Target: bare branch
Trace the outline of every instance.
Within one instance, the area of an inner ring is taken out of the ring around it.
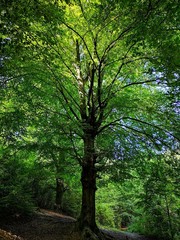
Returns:
[[[130,83],[122,87],[121,89],[123,89],[130,86],[135,85],[141,85],[147,83],[157,82],[155,81],[157,80],[145,80],[147,81],[143,81]]]
[[[104,51],[103,56],[102,54],[102,59],[105,59],[106,57],[106,56],[111,49],[115,46],[117,42],[129,32],[129,31],[134,27],[130,25],[129,27],[128,27],[118,35],[119,36],[110,43],[109,44]]]
[[[129,119],[133,121],[138,122],[144,125],[147,125],[154,128],[159,130],[163,132],[165,132],[174,138],[176,138],[179,142],[180,140],[180,138],[177,137],[170,132],[165,129],[166,127],[165,125],[164,128],[162,128],[158,125],[155,125],[153,124],[139,119],[130,117],[122,117],[121,120],[125,119]]]
[[[122,124],[119,124],[120,126],[130,130],[134,132],[144,136],[154,144],[152,145],[154,145],[159,148],[158,144],[156,142],[157,140],[163,144],[164,145],[168,147],[170,147],[161,139],[160,139],[157,137],[154,138],[150,133],[149,135],[146,131],[142,130],[144,131],[141,131],[138,129]]]
[[[102,132],[107,128],[111,126],[115,126],[118,122],[119,124],[120,119],[117,119],[103,126],[98,130],[98,134]]]
[[[75,74],[72,70],[68,65],[66,62],[66,60],[65,62],[62,56],[59,52],[60,51],[57,51],[54,47],[50,46],[58,55],[62,61],[62,62],[72,75],[76,80],[77,78]]]
[[[170,136],[171,136],[175,139],[179,141],[180,141],[180,139],[169,131],[168,132],[165,128],[161,128],[159,125],[155,125],[151,123],[145,121],[130,117],[122,117],[119,119],[117,119],[103,126],[99,129],[98,134],[105,130],[106,129],[111,126],[120,126],[126,128],[143,135],[154,141],[157,140],[161,142],[166,146],[169,146],[166,143],[157,137],[155,138],[150,134],[149,134],[144,130],[140,130],[136,128],[131,127],[124,124],[120,123],[120,120],[123,120],[128,119],[134,121],[135,121],[142,124],[142,125],[146,125],[165,133],[166,133]]]
[[[73,109],[71,103],[70,103],[68,98],[65,94],[63,88],[65,89],[66,88],[62,85],[64,84],[59,84],[59,85],[58,87],[57,82],[59,82],[59,78],[56,75],[52,68],[47,64],[46,65],[53,75],[53,76],[55,79],[56,88],[57,88],[62,95],[66,103],[67,103],[70,110],[78,121],[80,120],[78,116],[74,110]],[[66,91],[72,99],[76,104],[79,107],[78,103],[76,101],[68,91],[66,89]],[[64,108],[66,109],[65,105]]]
[[[76,56],[75,61],[76,63],[74,65],[76,69],[77,78],[78,88],[80,100],[80,109],[81,117],[82,119],[86,119],[87,118],[86,107],[86,101],[85,84],[85,79],[83,79],[82,72],[81,72],[80,55],[79,43],[77,39],[76,41]]]
[[[67,28],[73,31],[76,35],[80,37],[80,38],[83,42],[88,53],[90,58],[95,65],[96,65],[94,60],[89,49],[85,40],[84,37],[82,37],[80,33],[79,33],[72,27],[67,24],[68,23],[62,22]]]
[[[82,165],[82,159],[79,155],[77,151],[76,147],[73,140],[73,134],[74,133],[70,132],[70,140],[72,144],[73,150],[75,154],[75,156],[78,161],[80,165],[81,167]]]
[[[88,101],[87,103],[89,107],[89,109],[92,115],[94,111],[94,98],[93,89],[94,85],[95,71],[96,71],[93,66],[91,67],[89,67],[89,72],[90,76],[88,77],[90,77],[89,81],[90,79],[90,84],[88,94]],[[91,101],[91,105],[90,103]]]
[[[128,54],[132,48],[136,45],[136,42],[135,42],[131,45],[130,45],[123,57],[121,57],[117,59],[106,64],[105,63],[105,67],[120,61],[122,61],[126,64],[127,64],[134,61],[144,59],[148,58],[147,57],[143,57],[130,60],[129,60],[126,62],[123,61],[128,58],[128,56],[127,58]]]

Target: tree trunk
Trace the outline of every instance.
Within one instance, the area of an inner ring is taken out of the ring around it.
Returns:
[[[81,179],[82,185],[82,202],[80,218],[80,225],[82,228],[85,227],[90,227],[93,231],[96,227],[95,218],[95,200],[96,182],[96,174],[95,170],[93,166],[90,166],[86,165],[88,166],[83,166],[82,171],[82,175]]]
[[[66,190],[63,180],[59,178],[56,178],[56,201],[54,206],[55,210],[62,211],[62,205],[63,197],[64,193]]]
[[[167,213],[168,219],[169,229],[171,237],[171,240],[174,240],[174,233],[172,223],[170,212],[168,201],[166,193],[165,195],[165,201]]]
[[[96,182],[96,176],[95,161],[96,161],[94,144],[95,140],[95,138],[91,135],[93,134],[85,134],[84,141],[84,155],[82,167],[81,184],[82,182],[82,200],[81,211],[79,221],[79,225],[81,230],[87,229],[87,228],[93,232],[96,232],[98,228],[97,227],[95,219],[95,202]],[[91,238],[86,238],[89,239],[93,239]]]

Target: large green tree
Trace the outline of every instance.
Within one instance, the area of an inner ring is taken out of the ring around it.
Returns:
[[[79,226],[83,231],[85,240],[91,231],[102,237],[97,227],[95,219],[95,198],[97,173],[102,170],[104,166],[111,166],[110,159],[114,159],[118,162],[124,161],[131,156],[139,155],[156,148],[161,151],[168,146],[175,146],[178,123],[177,118],[177,110],[174,106],[176,98],[178,73],[178,56],[177,52],[179,43],[178,26],[179,10],[177,1],[139,1],[107,1],[96,0],[88,1],[84,0],[70,1],[47,1],[30,1],[28,5],[24,0],[18,7],[14,1],[3,5],[4,11],[0,13],[5,17],[3,21],[3,39],[9,39],[7,44],[4,44],[4,65],[3,70],[7,80],[3,89],[9,86],[6,91],[14,91],[14,100],[22,111],[26,120],[32,123],[37,116],[46,119],[46,124],[69,137],[76,157],[81,167],[82,199],[81,213],[79,219]],[[171,97],[167,98],[170,91]]]

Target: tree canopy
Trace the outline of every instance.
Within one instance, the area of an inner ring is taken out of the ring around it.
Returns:
[[[169,1],[153,0],[145,1],[139,0],[133,1],[97,0],[47,1],[43,0],[33,1],[25,1],[21,0],[18,5],[13,1],[2,1],[1,19],[1,71],[1,112],[0,119],[2,128],[1,135],[1,143],[12,145],[15,140],[15,148],[36,148],[39,153],[56,158],[62,158],[65,164],[73,164],[73,159],[81,165],[82,205],[79,220],[79,225],[86,239],[86,227],[102,238],[95,221],[95,203],[96,181],[97,175],[108,169],[118,168],[121,170],[131,160],[162,154],[168,151],[175,151],[178,147],[178,131],[179,127],[178,110],[179,104],[178,100],[179,56],[179,4],[176,0]],[[62,157],[66,152],[66,158]]]

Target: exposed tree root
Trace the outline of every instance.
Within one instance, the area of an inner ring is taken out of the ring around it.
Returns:
[[[82,240],[99,240],[99,238],[96,233],[95,233],[89,228],[85,227],[82,232]]]
[[[82,240],[113,240],[114,238],[110,236],[107,235],[101,231],[99,231],[101,230],[97,228],[95,232],[90,229],[91,228],[85,227],[82,232],[81,237],[82,235]]]

